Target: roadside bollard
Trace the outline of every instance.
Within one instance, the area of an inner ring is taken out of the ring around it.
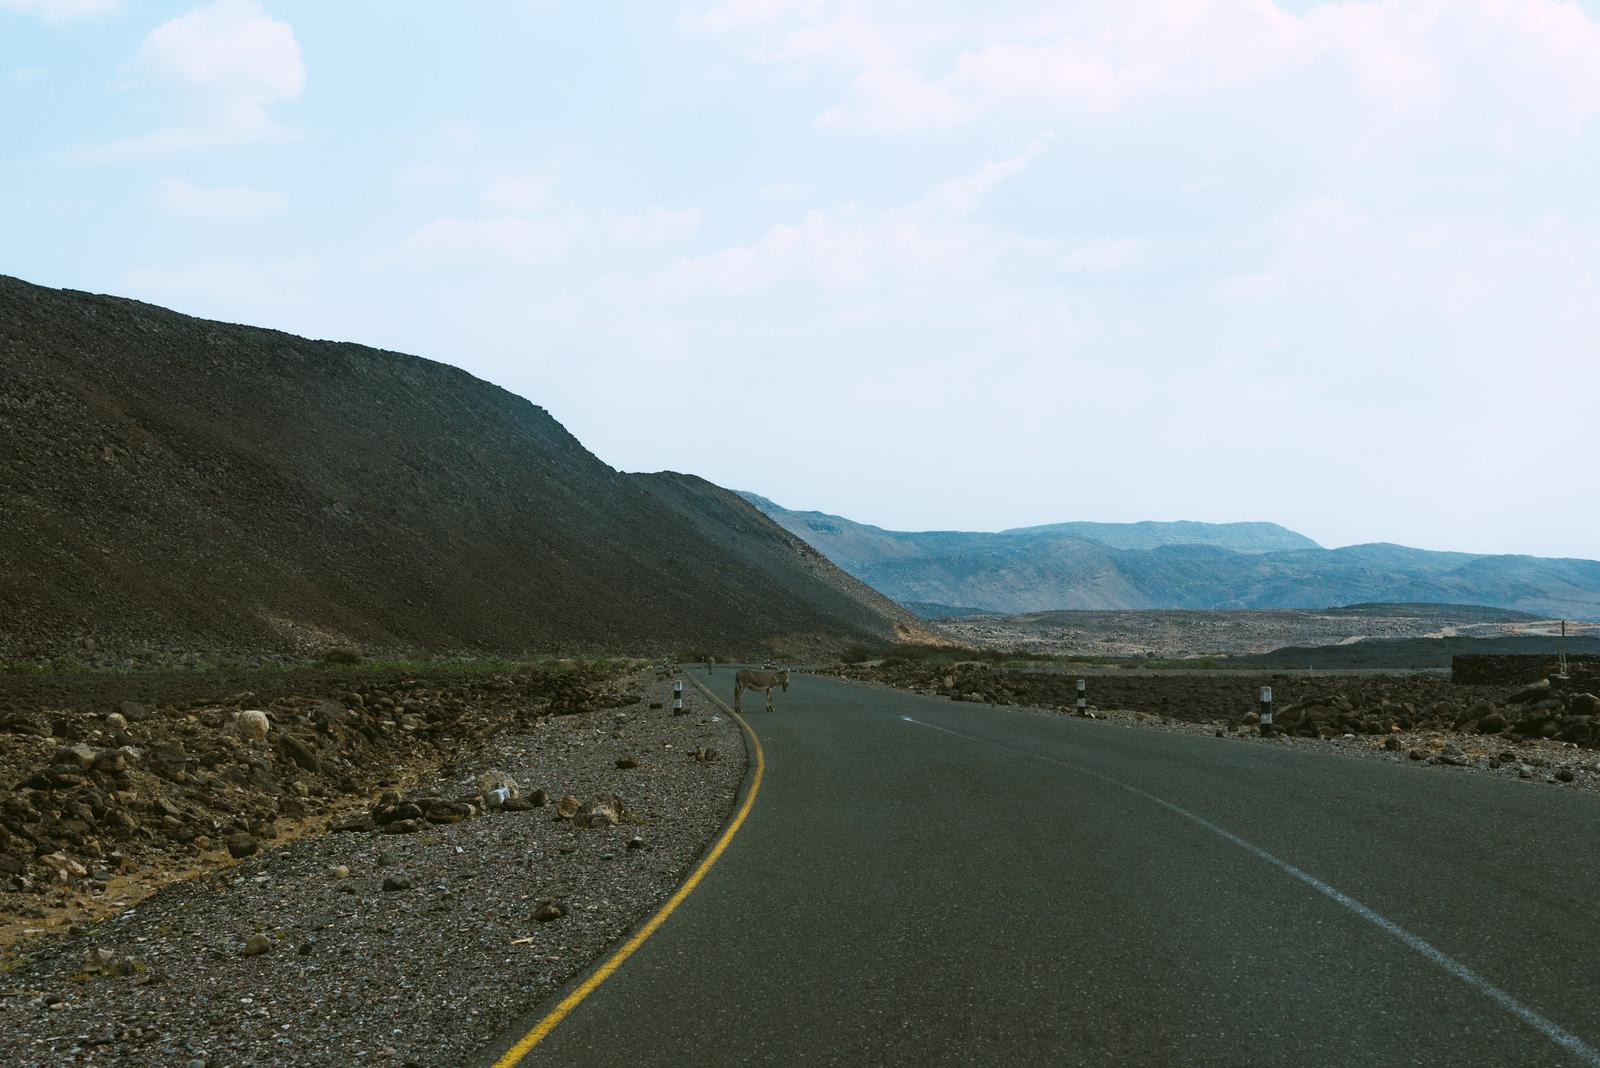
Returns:
[[[674,714],[680,714],[683,710],[683,685],[682,681],[675,681],[673,685],[673,704],[672,706]]]
[[[1271,686],[1262,686],[1260,692],[1260,735],[1269,736],[1273,733],[1272,690]]]
[[[1086,679],[1080,678],[1076,680],[1076,689],[1077,693],[1076,702],[1076,708],[1079,715],[1085,715],[1087,711],[1086,688]]]

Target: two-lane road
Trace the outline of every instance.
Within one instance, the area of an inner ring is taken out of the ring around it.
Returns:
[[[745,715],[766,745],[766,780],[745,824],[697,889],[639,951],[525,1058],[525,1065],[1280,1065],[1600,1065],[1600,801],[1586,793],[1452,772],[956,703],[799,675],[772,714],[748,694]],[[732,671],[697,677],[731,700]]]

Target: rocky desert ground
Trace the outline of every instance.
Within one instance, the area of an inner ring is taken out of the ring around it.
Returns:
[[[0,1062],[11,1064],[454,1064],[492,1039],[516,1014],[549,994],[640,921],[679,883],[731,810],[745,767],[738,727],[687,687],[684,714],[672,713],[669,666],[614,665],[486,674],[271,672],[225,681],[251,689],[220,692],[218,679],[200,676],[0,677]]]
[[[1471,605],[1375,604],[1316,610],[1183,610],[1060,611],[1017,615],[976,615],[939,620],[935,627],[957,643],[978,648],[1012,650],[1050,656],[1076,656],[1184,658],[1257,655],[1288,647],[1317,647],[1413,639],[1506,639],[1540,637],[1555,642],[1563,621]],[[1600,622],[1568,621],[1568,632],[1574,643],[1600,636]]]

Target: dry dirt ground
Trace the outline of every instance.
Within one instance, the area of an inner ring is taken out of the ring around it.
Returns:
[[[311,691],[232,703],[207,697],[154,708],[143,721],[112,727],[107,712],[49,710],[53,736],[0,734],[8,776],[46,750],[45,778],[6,797],[6,825],[18,824],[42,842],[12,855],[26,859],[0,904],[14,941],[0,952],[0,1062],[9,1065],[458,1064],[511,1019],[553,992],[640,921],[677,886],[730,813],[746,766],[739,729],[688,687],[685,715],[672,715],[669,671],[650,669],[622,675],[382,680],[332,699]],[[78,783],[55,753],[75,743],[96,754]],[[116,770],[98,757],[120,739],[140,753]],[[254,703],[267,706],[268,735],[257,739],[242,724]],[[300,736],[319,771],[302,767],[282,738]],[[153,764],[157,744],[194,759]],[[14,816],[20,799],[32,811],[31,824]],[[120,811],[133,829],[106,818]],[[109,795],[97,808],[89,789]]]
[[[1384,639],[1553,637],[1560,632],[1560,620],[1539,620],[1516,613],[1461,606],[1396,605],[1314,611],[1288,610],[1221,610],[1075,611],[1003,616],[977,616],[940,620],[936,628],[959,643],[973,647],[1021,651],[1047,655],[1174,658],[1260,654],[1285,647],[1324,646]],[[1572,622],[1568,628],[1574,639],[1600,635],[1600,623]]]

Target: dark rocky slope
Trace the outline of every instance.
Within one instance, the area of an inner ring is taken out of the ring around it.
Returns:
[[[338,642],[396,651],[662,651],[693,645],[752,652],[770,650],[779,636],[805,636],[819,643],[891,635],[908,615],[837,569],[743,502],[696,479],[622,474],[598,460],[541,408],[455,368],[402,354],[195,319],[134,301],[44,288],[0,278],[0,658],[87,652],[121,657],[191,652],[308,651]]]

